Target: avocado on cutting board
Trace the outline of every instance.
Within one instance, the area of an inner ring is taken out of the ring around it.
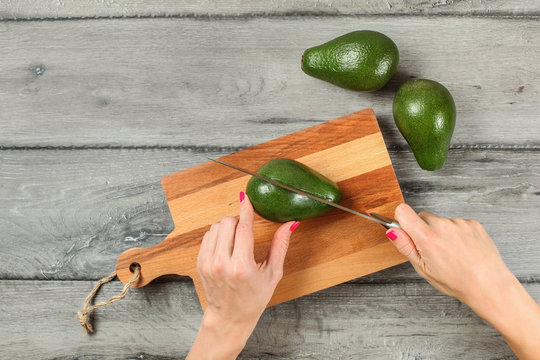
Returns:
[[[267,220],[278,222],[285,222],[293,220],[300,221],[323,214],[334,208],[319,201],[294,193],[253,176],[247,184],[246,192],[256,212]],[[261,176],[270,179],[338,204],[342,195],[337,184],[315,170],[297,161],[290,159],[281,158],[271,160],[263,165],[257,172]]]
[[[329,121],[317,125],[220,158],[227,163],[256,172],[264,164],[274,159],[285,158],[300,162],[336,183],[342,194],[341,205],[366,213],[373,212],[392,218],[396,206],[404,201],[382,136],[373,111],[367,109],[362,111]],[[206,307],[205,292],[196,269],[197,257],[202,237],[212,223],[218,222],[225,216],[239,216],[238,193],[246,189],[251,177],[233,169],[209,161],[162,178],[163,188],[175,226],[174,230],[158,245],[148,248],[135,248],[125,251],[118,259],[116,268],[119,279],[126,284],[131,278],[130,265],[137,262],[141,267],[141,276],[135,287],[142,287],[161,275],[174,274],[188,276],[193,279],[202,307]],[[385,227],[334,208],[323,215],[304,220],[292,235],[284,267],[284,274],[269,303],[269,307],[407,261],[385,237]],[[255,242],[254,247],[255,259],[260,262],[266,257],[274,232],[281,225],[256,215],[254,225]]]

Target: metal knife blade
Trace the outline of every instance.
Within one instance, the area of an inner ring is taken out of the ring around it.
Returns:
[[[372,216],[366,215],[338,204],[334,203],[322,198],[313,195],[300,190],[278,182],[274,180],[264,177],[258,174],[235,166],[224,162],[219,160],[214,159],[207,157],[210,160],[223,165],[257,178],[282,188],[313,199],[338,209],[348,212],[366,219],[377,223],[387,228],[394,228],[401,229],[401,227],[396,221],[374,213],[371,213]]]

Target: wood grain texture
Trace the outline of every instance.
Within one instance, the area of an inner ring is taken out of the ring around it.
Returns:
[[[241,355],[241,359],[485,359],[514,359],[510,350],[500,336],[464,305],[439,293],[425,282],[386,285],[374,284],[344,284],[267,309]],[[93,287],[92,281],[0,281],[0,343],[3,359],[72,359],[77,358],[100,359],[184,359],[196,335],[202,315],[193,285],[189,283],[153,283],[146,287],[132,290],[126,298],[113,306],[99,309],[94,316],[96,334],[85,337],[74,315],[82,304],[84,295]],[[97,300],[101,300],[121,291],[121,282],[115,281],[105,286]],[[524,284],[536,301],[540,301],[540,284]]]
[[[535,37],[540,31],[540,22],[534,19],[448,18],[371,16],[362,18],[307,17],[203,20],[199,19],[156,19],[0,22],[0,31],[11,34],[0,38],[0,92],[2,101],[0,147],[93,146],[172,146],[185,149],[223,148],[254,145],[366,107],[374,108],[386,139],[393,145],[406,145],[392,121],[391,105],[395,91],[405,81],[413,77],[426,77],[442,82],[455,96],[458,112],[453,144],[515,144],[540,146],[540,105],[538,101],[540,69],[540,44]],[[394,79],[383,90],[366,94],[345,90],[305,75],[300,68],[300,59],[304,49],[358,28],[379,30],[391,37],[400,48],[400,63]]]
[[[198,153],[174,149],[116,150],[64,150],[44,151],[34,150],[0,151],[0,228],[2,232],[0,239],[0,279],[99,279],[113,270],[117,257],[124,251],[132,247],[147,247],[155,245],[173,230],[173,224],[160,182],[162,176],[205,162],[206,156],[215,157],[227,155],[223,152]],[[540,195],[540,159],[537,151],[520,151],[496,149],[456,149],[451,151],[447,162],[442,170],[435,172],[422,171],[409,151],[390,151],[391,158],[406,201],[419,210],[431,211],[448,217],[476,218],[484,224],[494,239],[509,267],[523,280],[540,279],[538,220]],[[408,264],[368,277],[372,281],[401,281],[418,278]]]
[[[337,183],[343,195],[342,205],[366,213],[374,212],[391,218],[395,208],[403,199],[384,141],[378,128],[376,116],[371,109],[365,109],[220,158],[222,161],[255,171],[270,160],[278,158],[294,159],[319,172]],[[137,262],[141,267],[141,277],[134,287],[144,286],[157,277],[169,274],[186,275],[193,279],[203,310],[207,304],[205,292],[197,270],[197,259],[202,237],[212,224],[218,222],[225,216],[239,216],[238,193],[246,188],[250,176],[211,161],[162,178],[164,191],[175,226],[173,232],[159,244],[150,248],[134,248],[123,253],[117,261],[116,272],[120,280],[126,284],[132,277],[131,265]],[[327,288],[407,261],[384,236],[385,228],[342,211],[334,210],[324,215],[302,221],[302,225],[292,237],[283,268],[283,277],[269,302],[270,306]],[[253,224],[255,261],[263,262],[267,256],[273,236],[279,225],[257,215]]]
[[[221,0],[217,1],[204,0],[200,1],[182,1],[168,0],[152,2],[141,0],[64,0],[60,2],[55,0],[1,0],[0,5],[0,19],[38,19],[116,17],[151,17],[168,16],[172,17],[197,16],[270,16],[298,15],[313,16],[379,15],[401,15],[406,14],[429,15],[440,14],[444,15],[533,16],[540,14],[540,6],[536,0],[498,0],[486,2],[481,0],[456,1],[452,0],[408,0],[362,1],[353,2],[345,0],[331,1],[332,0],[318,1],[300,0],[296,1],[256,0],[245,2],[236,0],[226,1]]]

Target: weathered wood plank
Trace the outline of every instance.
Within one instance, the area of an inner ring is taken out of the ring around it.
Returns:
[[[172,149],[151,150],[122,150],[0,151],[0,228],[2,232],[0,239],[0,279],[97,279],[109,273],[114,267],[117,257],[127,248],[150,246],[158,243],[174,228],[159,182],[162,176],[207,160],[205,156],[218,156],[224,153],[185,152]],[[478,218],[494,238],[511,270],[524,280],[540,279],[540,252],[537,225],[539,216],[540,184],[540,162],[537,151],[490,151],[459,149],[452,150],[445,168],[436,172],[421,171],[409,151],[390,152],[406,200],[415,208],[453,217]],[[407,264],[364,279],[375,281],[392,281],[405,278],[418,278]]]
[[[405,144],[392,121],[391,101],[398,86],[410,77],[426,77],[441,81],[450,89],[456,100],[459,115],[453,144],[540,144],[540,104],[538,100],[540,68],[540,44],[535,37],[540,31],[540,22],[534,19],[438,18],[369,16],[361,19],[348,17],[225,19],[210,22],[203,19],[164,19],[1,22],[0,30],[9,36],[0,37],[0,92],[2,100],[0,146],[148,146],[152,145],[204,147],[209,145],[230,147],[255,144],[367,107],[373,107],[390,144]],[[366,94],[345,90],[305,75],[299,67],[302,50],[359,27],[383,31],[395,40],[402,53],[397,75],[384,90]]]
[[[246,2],[236,0],[230,1],[181,1],[167,0],[156,2],[150,2],[142,0],[117,0],[113,1],[91,0],[82,1],[78,0],[42,0],[38,2],[30,0],[5,0],[0,3],[0,19],[43,19],[105,17],[210,16],[272,16],[295,15],[337,16],[356,15],[402,15],[406,14],[431,15],[439,14],[448,15],[531,16],[540,14],[540,6],[536,0],[499,0],[486,2],[481,0],[454,1],[450,0],[400,0],[351,2],[346,0],[330,1],[317,1],[301,0],[297,1],[257,0]]]
[[[382,285],[372,284],[344,284],[270,308],[264,314],[240,358],[249,359],[321,359],[325,358],[408,359],[490,359],[513,358],[511,351],[496,331],[479,319],[469,308],[455,300],[440,294],[427,283]],[[145,288],[132,290],[125,299],[112,306],[98,310],[95,316],[96,333],[91,336],[84,336],[75,316],[93,283],[88,281],[0,281],[0,322],[2,326],[0,344],[4,358],[72,359],[81,356],[88,358],[143,359],[184,358],[196,334],[202,314],[192,284],[184,283],[152,284]],[[120,291],[122,285],[117,281],[106,285],[97,300],[104,299]],[[540,302],[540,284],[526,284],[527,289],[536,300]]]

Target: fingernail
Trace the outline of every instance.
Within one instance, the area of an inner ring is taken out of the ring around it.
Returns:
[[[290,230],[292,232],[299,226],[300,222],[295,222],[291,225]]]
[[[393,230],[391,230],[387,232],[386,235],[389,239],[393,241],[397,239],[398,237],[397,233]]]
[[[241,204],[244,200],[245,198],[245,194],[242,190],[239,194],[240,202]]]

